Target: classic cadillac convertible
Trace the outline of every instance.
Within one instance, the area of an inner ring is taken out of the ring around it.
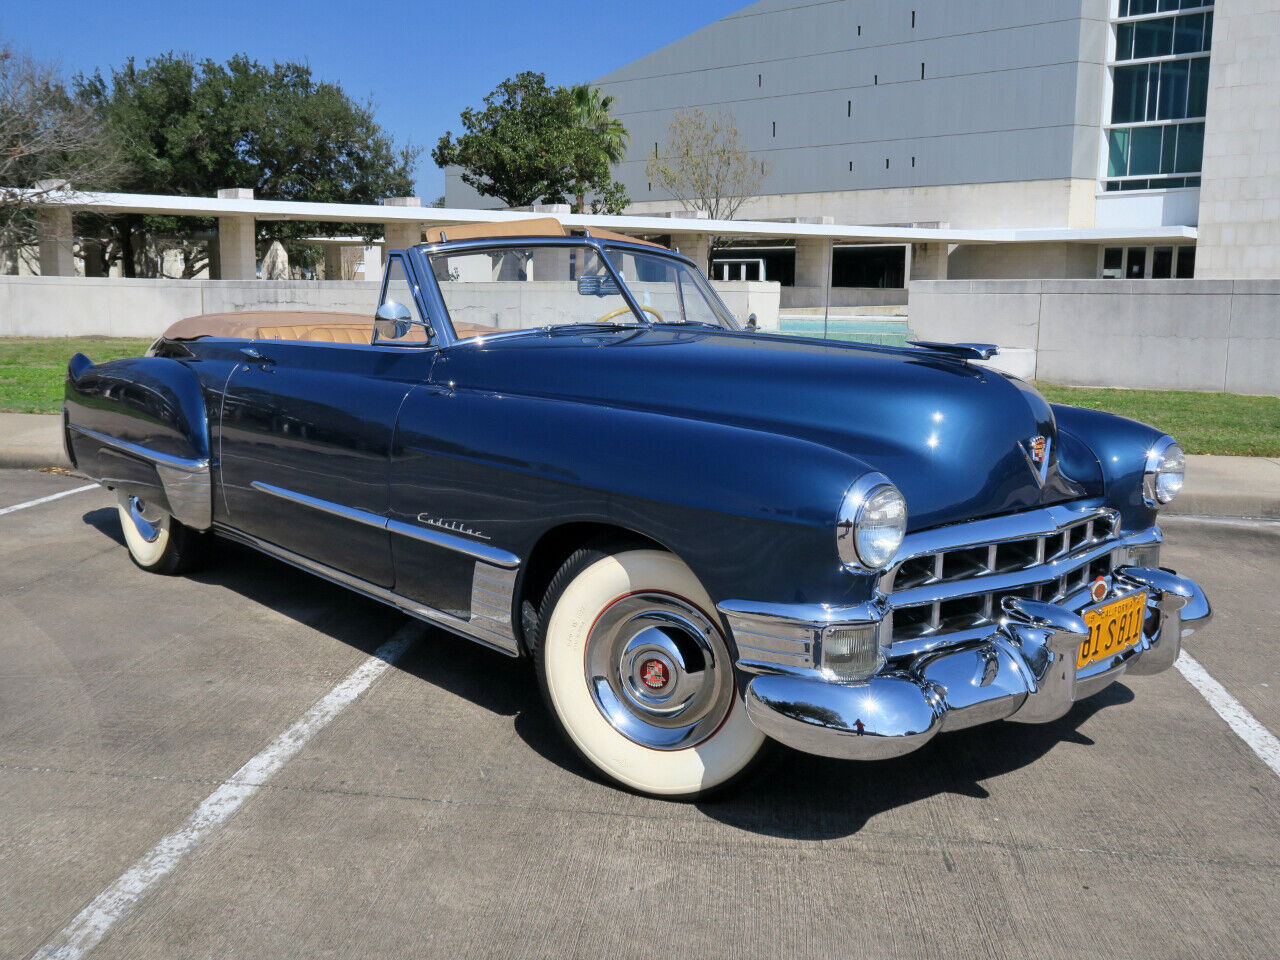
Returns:
[[[168,575],[191,568],[211,535],[238,541],[513,657],[530,657],[550,711],[576,751],[607,778],[640,792],[687,798],[723,786],[748,769],[769,738],[814,754],[868,760],[904,755],[943,733],[1001,720],[1044,724],[1118,678],[1167,670],[1186,636],[1209,621],[1210,607],[1198,585],[1158,565],[1162,538],[1155,514],[1182,486],[1184,456],[1174,440],[1147,426],[1098,412],[1049,404],[1029,385],[982,365],[995,348],[978,344],[875,347],[762,334],[741,328],[691,261],[659,247],[599,231],[569,237],[557,221],[434,230],[423,245],[390,253],[375,317],[268,314],[192,318],[174,325],[143,357],[95,365],[79,353],[70,361],[64,416],[67,449],[77,468],[116,492],[127,547],[139,567]]]

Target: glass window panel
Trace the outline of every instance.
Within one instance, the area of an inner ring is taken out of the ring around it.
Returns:
[[[1131,130],[1129,171],[1131,175],[1151,174],[1160,172],[1162,127],[1144,127]]]
[[[1107,278],[1121,278],[1123,274],[1123,248],[1117,247],[1104,249],[1102,277]]]
[[[1132,58],[1133,42],[1133,24],[1121,24],[1117,26],[1115,61],[1124,61]]]
[[[1119,191],[1121,187],[1120,183],[1116,181],[1108,181],[1105,186],[1106,191],[1111,192]]]
[[[1207,50],[1211,49],[1212,43],[1212,35],[1214,15],[1212,11],[1208,11],[1205,15],[1205,28],[1203,44],[1203,49]]]
[[[1177,248],[1177,259],[1176,274],[1177,278],[1194,278],[1195,245],[1184,245]]]
[[[1184,119],[1187,115],[1187,101],[1188,79],[1190,61],[1183,60],[1159,64],[1160,79],[1159,84],[1159,99],[1156,119]]]
[[[1176,55],[1197,52],[1202,49],[1202,43],[1204,27],[1204,14],[1195,14],[1176,18],[1174,29],[1173,51]]]
[[[1126,278],[1131,279],[1143,279],[1145,275],[1146,247],[1128,247]]]
[[[1173,246],[1157,247],[1153,250],[1151,277],[1155,279],[1167,279],[1172,277],[1173,269]]]
[[[1111,122],[1116,123],[1136,122],[1144,119],[1148,64],[1134,66],[1118,67],[1113,70],[1113,100]]]
[[[1139,180],[1129,180],[1121,181],[1120,189],[1125,191],[1144,190],[1149,189],[1149,181],[1143,179]]]
[[[1201,187],[1201,178],[1198,176],[1193,176],[1185,178],[1185,186],[1189,188],[1194,187]]]
[[[1173,27],[1172,18],[1161,18],[1152,20],[1140,21],[1134,24],[1134,58],[1144,58],[1170,55],[1172,48]]]
[[[1159,0],[1159,11],[1163,12],[1172,10],[1176,11],[1179,7],[1179,0]]]
[[[1201,170],[1204,132],[1204,123],[1199,123],[1181,125],[1177,126],[1178,136],[1176,160],[1174,171],[1181,173],[1195,173]]]
[[[1109,149],[1108,176],[1125,176],[1128,172],[1128,152],[1131,130],[1109,130]]]
[[[1150,121],[1158,118],[1159,101],[1158,96],[1159,90],[1160,64],[1150,64],[1146,87],[1146,103],[1143,119]]]
[[[1156,12],[1156,0],[1129,0],[1128,15],[1134,16]]]
[[[1202,117],[1206,115],[1206,107],[1209,72],[1209,57],[1193,59],[1189,61],[1188,101],[1187,112],[1187,117]]]
[[[1178,128],[1174,126],[1167,126],[1162,128],[1162,145],[1160,167],[1160,173],[1175,173],[1175,156],[1176,132]]]

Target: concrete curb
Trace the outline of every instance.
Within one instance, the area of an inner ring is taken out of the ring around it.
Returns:
[[[1188,457],[1188,476],[1186,488],[1173,503],[1161,512],[1165,515],[1213,516],[1280,519],[1280,459],[1193,455]],[[61,443],[59,417],[52,415],[0,414],[0,468],[37,469],[47,467],[70,467]]]

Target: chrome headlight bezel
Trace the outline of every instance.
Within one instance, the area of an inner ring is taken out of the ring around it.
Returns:
[[[844,495],[836,520],[835,530],[837,551],[843,566],[854,573],[874,573],[888,568],[896,557],[905,536],[908,516],[905,498],[897,487],[882,473],[870,473],[861,477],[851,485]],[[881,555],[872,554],[868,545],[861,543],[860,531],[867,512],[894,500],[900,505],[901,517],[896,541],[891,552],[881,550]]]
[[[1165,435],[1155,442],[1148,452],[1144,467],[1142,494],[1144,502],[1148,507],[1157,509],[1171,502],[1182,489],[1185,475],[1185,455],[1180,446],[1171,436]]]

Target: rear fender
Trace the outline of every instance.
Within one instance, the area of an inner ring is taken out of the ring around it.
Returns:
[[[85,474],[111,488],[156,502],[183,523],[196,529],[207,529],[212,523],[209,428],[203,395],[194,372],[178,360],[158,357],[133,358],[95,365],[82,354],[75,354],[68,365],[64,410],[65,441],[71,461]]]

